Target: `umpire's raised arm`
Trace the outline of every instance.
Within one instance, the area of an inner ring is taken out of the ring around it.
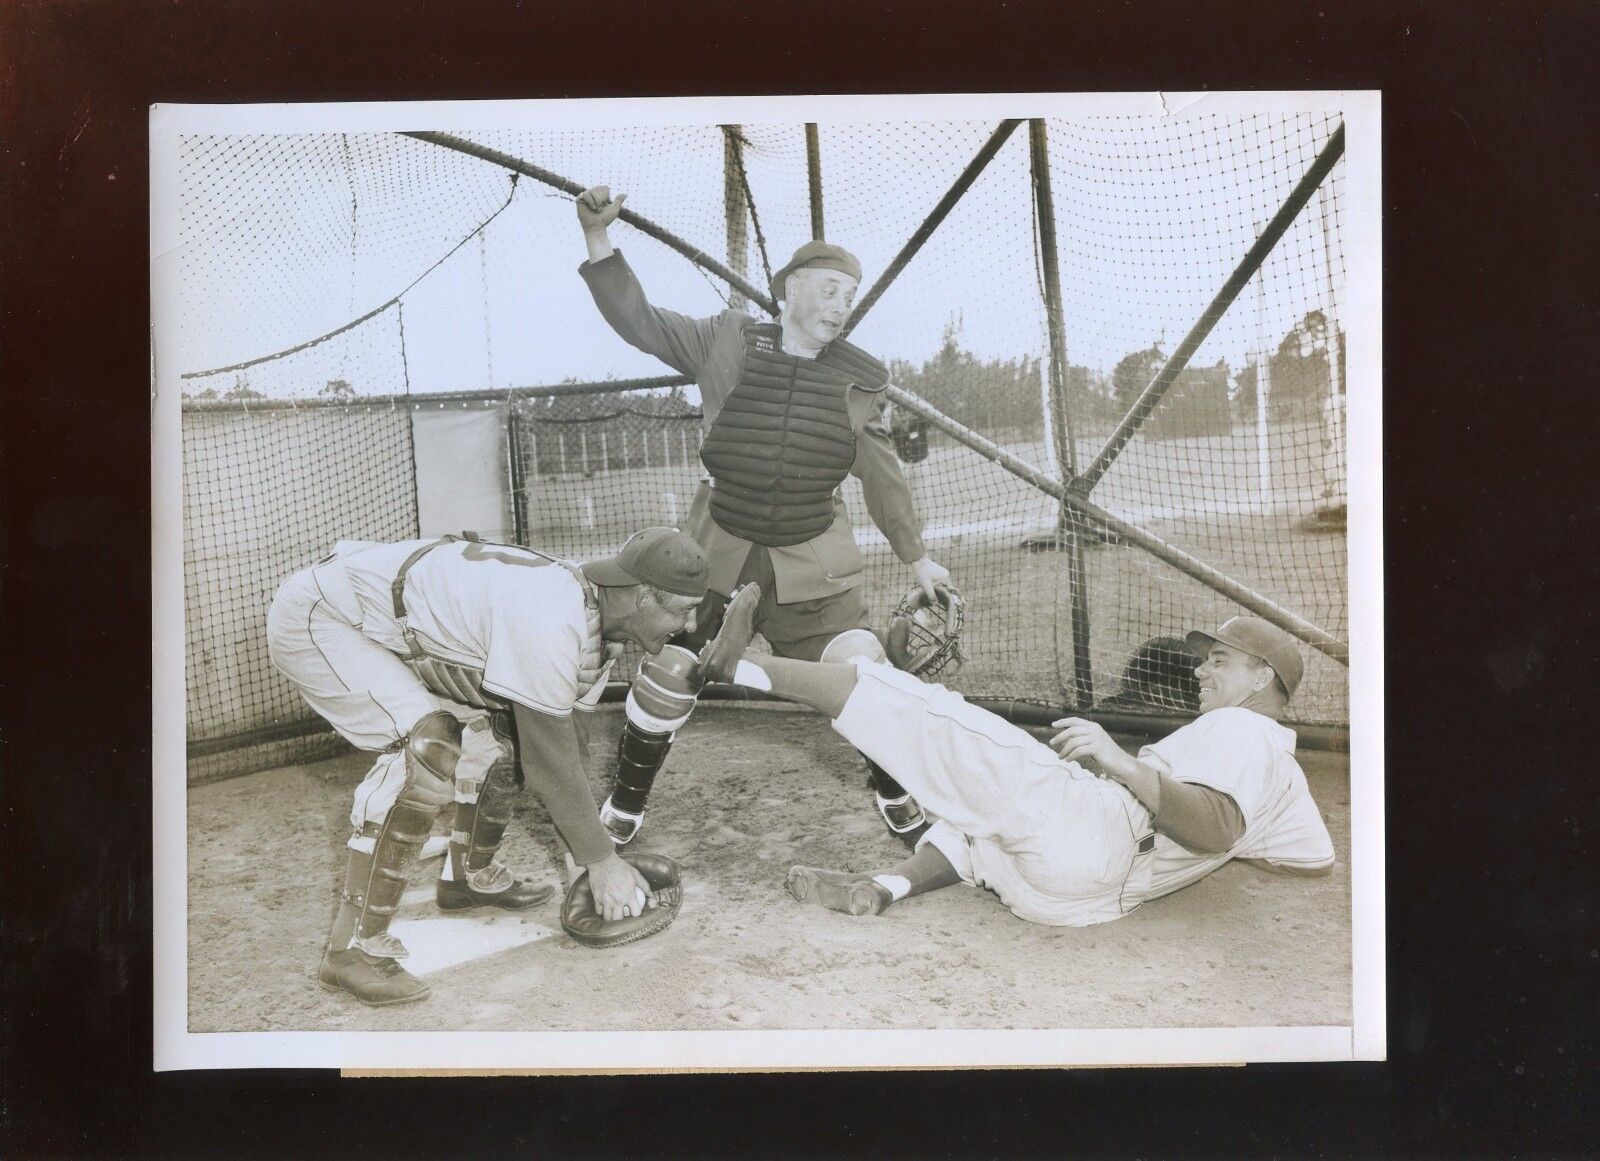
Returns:
[[[698,319],[652,305],[621,252],[612,247],[607,228],[616,218],[626,194],[612,199],[606,186],[596,186],[579,196],[576,205],[589,257],[578,269],[589,288],[604,319],[624,341],[686,375],[697,378],[711,348],[718,319]]]

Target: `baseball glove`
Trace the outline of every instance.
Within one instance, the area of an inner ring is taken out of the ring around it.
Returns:
[[[901,600],[892,612],[886,638],[886,651],[890,661],[895,667],[919,677],[931,678],[952,665],[959,667],[963,660],[960,637],[964,621],[965,601],[953,586],[941,584],[936,589],[937,600],[931,601],[920,588],[914,589]]]
[[[561,912],[561,926],[577,943],[594,948],[609,948],[640,940],[665,929],[677,916],[682,900],[681,876],[677,863],[667,856],[646,852],[618,851],[619,856],[634,867],[648,883],[656,898],[655,905],[649,906],[639,915],[612,921],[606,920],[596,911],[587,869],[579,874],[568,889]]]

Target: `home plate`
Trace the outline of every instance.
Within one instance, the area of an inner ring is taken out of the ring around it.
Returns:
[[[487,909],[485,914],[470,916],[434,916],[422,919],[394,920],[390,929],[405,945],[410,953],[403,966],[413,974],[423,976],[549,937],[556,933],[553,928]]]

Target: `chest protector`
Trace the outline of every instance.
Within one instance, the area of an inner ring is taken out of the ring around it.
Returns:
[[[447,535],[418,549],[402,563],[391,586],[394,618],[399,625],[408,650],[403,659],[431,691],[458,702],[480,708],[503,708],[505,701],[483,690],[483,669],[436,657],[427,653],[408,621],[404,600],[404,584],[409,570],[428,552],[444,544],[462,540],[485,544],[475,533]],[[610,668],[602,637],[597,594],[577,564],[536,551],[515,546],[493,545],[566,569],[578,582],[584,594],[585,637],[577,682],[580,704],[592,704],[602,690]]]
[[[879,392],[889,381],[885,366],[848,342],[834,341],[812,360],[789,355],[780,349],[781,328],[773,323],[746,326],[744,358],[739,380],[726,399],[701,447],[701,459],[714,480],[710,503],[711,517],[727,532],[760,545],[778,547],[803,543],[823,533],[833,521],[833,494],[853,465],[857,442],[848,407],[850,387]]]

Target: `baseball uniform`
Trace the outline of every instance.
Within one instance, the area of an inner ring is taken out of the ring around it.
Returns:
[[[833,728],[907,787],[936,820],[921,841],[935,844],[964,882],[994,890],[1018,917],[1049,925],[1083,926],[1117,919],[1145,901],[1179,889],[1234,857],[1252,858],[1303,871],[1327,867],[1333,859],[1331,841],[1292,753],[1294,732],[1253,711],[1235,708],[1215,710],[1142,751],[1139,758],[1179,781],[1203,784],[1233,796],[1246,822],[1243,838],[1223,855],[1197,855],[1154,831],[1151,814],[1124,786],[1062,759],[1027,732],[969,704],[956,693],[877,663],[856,661],[858,680]]]
[[[393,544],[341,541],[331,556],[286,580],[268,614],[268,646],[273,662],[297,684],[306,700],[351,743],[366,750],[385,750],[427,714],[444,709],[466,725],[459,778],[487,767],[499,751],[485,720],[489,706],[510,700],[558,717],[593,705],[604,688],[611,661],[602,661],[598,616],[585,598],[584,581],[564,564],[524,550],[475,542],[415,540]],[[352,827],[384,817],[405,779],[402,755],[383,752],[356,794]],[[393,582],[408,559],[432,544],[406,571],[403,597],[409,627],[428,660],[407,663],[408,643],[394,613]]]

